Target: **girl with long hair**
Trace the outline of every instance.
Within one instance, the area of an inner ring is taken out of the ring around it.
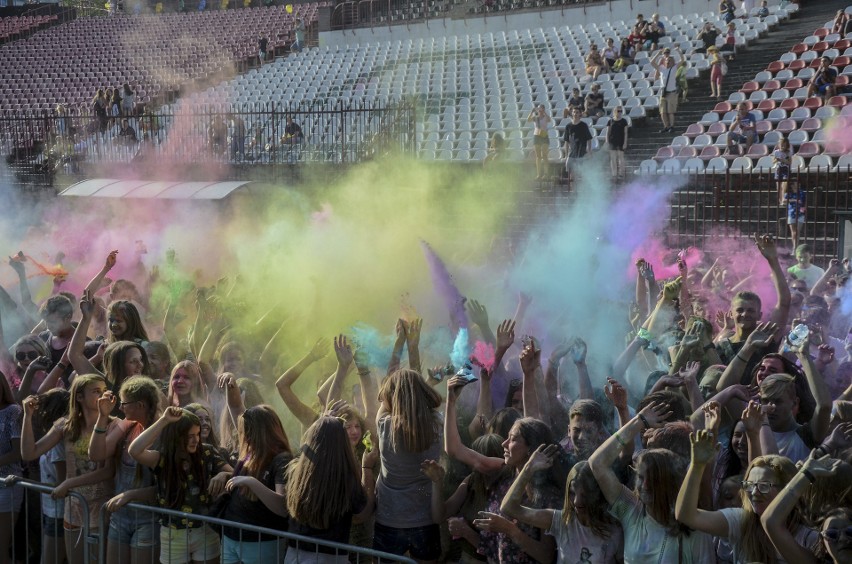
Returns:
[[[541,445],[529,458],[502,501],[501,510],[508,516],[545,531],[556,538],[559,562],[580,562],[585,557],[596,563],[610,563],[621,562],[623,558],[623,533],[619,524],[607,511],[607,504],[587,462],[581,461],[574,465],[566,480],[566,493],[562,510],[533,508],[524,506],[522,502],[525,491],[536,472],[544,471],[551,467],[558,449],[555,445]]]
[[[41,494],[42,526],[42,564],[63,564],[66,554],[64,540],[63,518],[64,512],[64,500],[53,499],[49,494]],[[41,439],[51,428],[55,421],[68,415],[70,393],[62,388],[55,388],[37,396],[38,408],[33,416],[32,423],[36,440]],[[60,442],[39,458],[40,480],[43,485],[57,486],[66,474],[65,452],[64,444]]]
[[[429,478],[421,473],[421,463],[426,460],[436,460],[440,455],[442,438],[440,418],[437,410],[441,403],[441,398],[423,379],[418,372],[407,369],[398,369],[386,378],[380,389],[378,397],[380,404],[377,421],[381,470],[376,488],[377,506],[374,540],[374,549],[401,555],[409,552],[412,558],[422,561],[435,561],[440,555],[440,531],[431,514],[431,486]]]
[[[714,458],[717,447],[714,433],[707,431],[700,431],[690,435],[692,447],[692,460],[678,495],[676,510],[676,518],[686,526],[720,538],[727,538],[732,549],[734,562],[759,562],[773,564],[779,561],[775,547],[761,526],[761,516],[769,504],[796,473],[796,468],[789,459],[776,455],[759,456],[754,458],[746,471],[742,489],[743,507],[709,511],[698,509],[698,500],[702,475],[707,464]],[[803,525],[802,516],[798,512],[787,521],[787,528],[802,546],[810,546],[817,541],[817,534]]]
[[[0,476],[23,476],[23,469],[21,465],[21,423],[22,413],[21,408],[17,403],[5,375],[0,372]],[[11,539],[14,525],[24,497],[24,489],[17,485],[5,488],[0,488],[0,548],[0,562],[4,563],[9,562],[8,548],[11,544]]]
[[[225,485],[233,470],[218,454],[216,449],[200,442],[200,422],[194,414],[182,408],[171,406],[164,411],[163,415],[147,428],[130,444],[129,453],[137,462],[151,469],[157,479],[157,503],[159,507],[205,516],[209,511],[211,503],[223,493]],[[219,537],[210,527],[202,522],[165,515],[161,520],[160,535],[160,562],[186,562],[188,554],[193,562],[213,564],[219,562],[220,548]],[[157,451],[150,448],[159,440]]]
[[[666,449],[648,449],[641,452],[634,463],[635,487],[633,491],[622,484],[612,467],[625,445],[632,444],[640,431],[661,427],[671,414],[666,404],[651,402],[603,443],[589,459],[589,465],[609,506],[609,511],[621,524],[624,535],[624,561],[695,562],[708,562],[715,557],[711,537],[703,532],[691,531],[677,521],[674,512],[678,490],[685,471],[685,464],[679,456]]]
[[[155,492],[153,475],[149,469],[137,464],[128,451],[130,443],[146,428],[159,418],[161,410],[161,394],[156,383],[146,376],[134,376],[123,382],[117,397],[109,390],[98,401],[99,416],[89,444],[89,457],[95,461],[116,459],[116,482],[115,495],[105,505],[110,512],[107,551],[107,564],[118,564],[129,561],[144,563],[153,561],[158,540],[157,532],[149,515],[123,507],[130,502],[153,502]],[[108,433],[101,433],[96,430],[105,427],[117,404],[125,418],[116,422]]]
[[[211,445],[222,453],[220,442],[214,431],[212,423],[213,411],[208,405],[202,403],[194,402],[183,407],[188,411],[195,415],[199,420],[200,424],[200,439],[202,443]]]
[[[445,446],[448,455],[469,466],[475,471],[488,476],[499,475],[499,479],[489,488],[484,511],[471,523],[479,532],[478,551],[492,562],[518,562],[549,561],[556,549],[552,537],[545,536],[542,530],[525,524],[516,525],[501,514],[500,505],[514,478],[537,448],[554,442],[552,433],[547,425],[540,421],[529,417],[518,419],[512,426],[505,441],[501,443],[502,457],[485,456],[462,444],[457,425],[456,403],[462,388],[469,382],[465,379],[457,376],[448,381],[447,405],[444,424]],[[559,506],[562,498],[561,486],[565,483],[565,472],[558,477],[554,477],[563,467],[561,461],[547,471],[536,473],[533,482],[526,491],[525,503],[538,508],[554,508]],[[471,534],[470,543],[476,538]]]
[[[423,472],[433,481],[432,498],[432,512],[436,522],[447,520],[449,531],[452,537],[462,539],[460,562],[470,563],[475,562],[485,562],[486,558],[477,551],[480,544],[479,532],[473,527],[473,522],[486,507],[492,490],[499,482],[511,474],[511,470],[506,466],[487,473],[475,471],[464,478],[455,491],[448,499],[443,500],[443,484],[446,473],[444,469],[437,461],[427,460],[422,465]],[[484,456],[498,458],[503,454],[502,442],[506,439],[498,434],[489,433],[476,438],[471,445],[472,450]]]
[[[834,474],[841,463],[827,455],[817,459],[814,451],[811,457],[805,460],[784,489],[780,491],[761,516],[761,523],[769,539],[777,549],[780,556],[788,562],[799,564],[820,564],[824,563],[845,564],[849,562],[852,551],[852,509],[846,503],[827,510],[822,517],[820,528],[821,541],[815,545],[803,546],[797,537],[791,532],[789,524],[795,517],[801,506],[801,499],[808,491],[825,487],[824,480]]]
[[[83,543],[88,541],[82,537],[83,524],[88,520],[90,534],[97,534],[99,527],[99,513],[102,506],[111,496],[114,490],[114,461],[110,458],[99,464],[88,457],[88,448],[92,432],[108,433],[115,420],[110,420],[106,428],[96,427],[96,422],[99,416],[98,401],[107,389],[107,383],[103,376],[95,374],[84,374],[76,377],[70,388],[68,416],[55,422],[52,428],[37,443],[34,438],[32,418],[39,405],[39,396],[30,396],[24,402],[24,416],[21,434],[21,455],[26,460],[33,460],[48,452],[57,444],[64,442],[66,462],[66,478],[53,491],[52,496],[57,499],[65,498],[71,490],[81,494],[88,504],[88,515],[76,497],[68,497],[64,509],[64,537],[69,564],[83,564]]]
[[[230,395],[227,396],[229,407],[223,410],[219,416],[218,431],[218,446],[226,452],[235,457],[239,449],[238,432],[238,417],[239,413],[235,413],[230,407]],[[222,388],[222,382],[226,380],[235,386],[241,401],[240,405],[242,409],[249,408],[263,404],[263,399],[255,381],[247,378],[237,378],[232,374],[225,373],[219,376],[219,387]]]
[[[150,340],[147,333],[138,310],[132,302],[125,300],[116,300],[109,304],[107,310],[109,334],[107,340],[110,344],[120,341],[132,341],[140,344]]]
[[[289,442],[279,417],[269,405],[258,405],[242,411],[239,389],[232,380],[226,384],[229,402],[233,402],[238,413],[237,420],[239,452],[233,478],[227,483],[226,490],[231,493],[221,518],[231,521],[273,529],[287,530],[286,515],[286,469],[293,457]],[[223,564],[236,564],[240,562],[279,562],[286,549],[281,539],[226,526],[223,530]]]
[[[363,523],[371,515],[374,501],[372,466],[367,459],[375,454],[375,450],[365,455],[360,482],[358,464],[350,446],[342,419],[330,416],[322,416],[308,428],[303,438],[302,453],[287,467],[286,508],[290,518],[290,532],[327,541],[344,543],[348,541],[352,523]],[[322,546],[291,540],[284,564],[307,562],[321,564],[346,564],[349,556]]]
[[[167,404],[171,406],[184,407],[191,403],[208,403],[208,396],[206,384],[202,376],[200,367],[195,362],[184,360],[176,364],[172,370],[167,392]]]

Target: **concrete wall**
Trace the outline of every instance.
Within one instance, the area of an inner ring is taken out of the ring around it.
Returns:
[[[387,25],[353,30],[320,32],[319,37],[319,46],[330,46],[400,40],[410,38],[414,39],[504,31],[544,27],[570,26],[608,21],[625,20],[634,21],[637,14],[642,13],[647,18],[655,12],[665,15],[700,13],[717,10],[719,0],[613,0],[609,2],[587,6],[580,5],[567,8],[536,12],[527,12],[509,15],[499,14],[469,16],[465,19],[435,19],[424,23]]]

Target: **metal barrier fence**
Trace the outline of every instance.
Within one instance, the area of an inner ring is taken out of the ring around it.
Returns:
[[[83,545],[82,561],[76,562],[69,559],[69,564],[96,562],[100,564],[154,564],[158,562],[220,561],[271,564],[285,562],[312,564],[365,563],[369,562],[415,564],[412,559],[357,546],[333,542],[273,529],[249,525],[212,517],[132,503],[127,503],[123,509],[136,512],[135,520],[123,521],[128,527],[113,527],[114,535],[120,528],[127,539],[127,543],[111,543],[106,532],[110,530],[110,514],[104,506],[100,509],[97,536],[90,532],[88,522],[84,526],[80,538],[88,540]],[[18,480],[16,484],[28,491],[50,494],[55,488],[27,480]],[[170,528],[159,523],[171,519],[182,525],[192,524],[193,528]],[[69,495],[81,501],[88,515],[88,504],[80,494],[72,491]],[[29,530],[30,519],[28,514],[19,520],[25,524],[27,537],[33,532]],[[26,549],[27,558],[18,560],[28,562],[32,552],[28,541]],[[25,502],[22,512],[33,511]],[[130,540],[130,533],[143,535]],[[4,481],[0,480],[0,487],[9,487]],[[61,559],[47,562],[63,564]],[[137,540],[141,546],[132,547]]]
[[[74,175],[87,165],[140,162],[150,160],[197,164],[210,162],[231,165],[291,165],[303,163],[356,163],[387,153],[415,153],[415,107],[406,100],[384,100],[372,105],[354,97],[348,101],[319,99],[310,103],[223,104],[192,106],[183,103],[144,110],[127,116],[94,115],[90,108],[59,108],[53,111],[4,112],[0,115],[0,150],[10,167],[45,173],[62,169]]]
[[[771,171],[765,172],[685,175],[685,185],[675,191],[671,199],[671,213],[668,229],[670,243],[681,246],[693,245],[703,249],[711,239],[720,235],[766,233],[774,234],[780,241],[791,240],[788,225],[788,206],[779,206],[779,186]],[[843,242],[839,241],[839,221],[835,211],[852,209],[852,167],[841,169],[811,168],[791,173],[789,181],[797,181],[806,194],[805,219],[799,230],[799,242],[809,244],[818,258],[832,258],[843,254]]]

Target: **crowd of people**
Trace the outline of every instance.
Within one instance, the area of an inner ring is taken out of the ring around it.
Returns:
[[[119,257],[113,251],[79,297],[58,290],[37,307],[28,287],[26,254],[20,253],[8,261],[20,281],[20,300],[0,291],[3,332],[0,336],[0,445],[0,562],[25,561],[24,547],[41,550],[43,563],[83,564],[83,525],[107,544],[107,562],[347,562],[351,557],[320,544],[329,541],[371,548],[425,562],[848,562],[852,543],[852,319],[841,305],[852,268],[849,259],[832,259],[825,271],[812,263],[808,246],[796,248],[796,263],[785,270],[772,237],[756,236],[777,300],[767,305],[749,287],[755,278],[734,279],[721,255],[711,264],[676,255],[677,276],[657,281],[651,261],[636,261],[634,303],[624,314],[624,349],[613,354],[605,374],[591,374],[586,360],[589,347],[582,337],[569,338],[543,355],[542,342],[559,342],[559,335],[524,335],[531,296],[523,296],[515,315],[493,328],[485,304],[464,300],[449,314],[463,358],[421,358],[422,318],[399,318],[388,364],[379,366],[347,334],[319,340],[275,380],[275,334],[266,344],[228,331],[228,283],[209,288],[181,287],[195,302],[159,297],[128,280],[108,278]],[[301,396],[295,383],[331,353],[335,372],[315,383],[315,398]],[[246,524],[313,537],[316,545],[240,529]],[[51,495],[30,496],[18,481],[24,478],[51,486]],[[232,524],[218,531],[194,516],[215,516]],[[11,554],[13,532],[37,536],[35,543],[17,542]],[[99,530],[101,508],[109,513],[108,530]],[[183,319],[193,320],[185,338],[177,328]],[[181,512],[151,514],[145,506]]]

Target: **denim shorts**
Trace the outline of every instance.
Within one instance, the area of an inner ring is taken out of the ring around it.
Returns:
[[[437,524],[411,528],[395,528],[375,523],[373,549],[397,555],[404,555],[407,551],[414,560],[437,560],[441,554],[441,546],[440,529]]]
[[[62,516],[57,518],[42,515],[42,531],[44,536],[55,538],[64,538],[64,529]]]
[[[223,534],[222,539],[223,543],[221,556],[223,564],[278,564],[283,563],[288,547],[285,539],[253,542],[234,540]]]
[[[148,521],[130,518],[117,514],[113,514],[110,519],[107,538],[111,542],[116,542],[120,544],[128,545],[133,548],[149,548],[154,547],[158,544],[159,526],[153,519]]]

